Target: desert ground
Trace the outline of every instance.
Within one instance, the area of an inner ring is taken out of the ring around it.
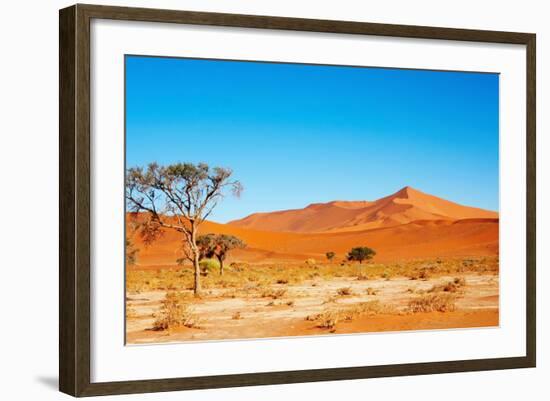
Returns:
[[[499,283],[498,240],[499,222],[497,213],[456,204],[407,187],[394,194],[376,201],[347,202],[343,201],[309,205],[303,209],[250,215],[246,218],[224,224],[206,221],[200,226],[200,233],[231,234],[243,240],[248,246],[230,251],[222,276],[214,260],[205,261],[201,278],[203,291],[200,297],[193,296],[193,269],[190,263],[178,264],[177,259],[181,257],[181,238],[178,233],[167,230],[155,243],[147,244],[131,229],[141,216],[127,216],[128,237],[137,252],[136,262],[126,266],[126,343],[130,344],[237,339],[392,331],[460,328],[497,326],[499,322]],[[376,250],[376,257],[361,263],[347,260],[346,254],[353,246],[367,246]],[[330,261],[325,255],[330,251],[336,255]]]

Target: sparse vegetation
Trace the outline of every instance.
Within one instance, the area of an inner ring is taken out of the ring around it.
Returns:
[[[405,263],[373,263],[368,266],[368,277],[358,265],[344,265],[334,264],[309,266],[305,266],[299,262],[282,267],[278,264],[268,265],[246,265],[242,270],[228,269],[222,278],[216,274],[210,274],[202,277],[202,284],[205,289],[225,288],[234,288],[239,291],[250,293],[259,287],[266,287],[274,284],[285,285],[295,285],[311,280],[310,286],[314,287],[324,280],[332,280],[336,277],[347,278],[360,281],[382,277],[384,273],[393,278],[404,277],[414,277],[418,280],[426,280],[419,277],[429,276],[426,272],[427,261],[418,260]],[[188,266],[175,266],[167,268],[149,269],[144,270],[130,269],[126,271],[127,290],[129,294],[158,290],[188,291],[193,289],[193,270]],[[436,268],[430,270],[429,277],[430,281],[441,276],[454,276],[468,274],[498,274],[498,258],[479,258],[476,263],[464,268],[460,259],[451,259],[435,264]],[[219,267],[217,260],[213,260],[213,264],[207,269],[218,272]],[[254,287],[248,286],[255,283]],[[465,285],[458,283],[461,287]]]
[[[332,261],[336,255],[335,252],[330,251],[325,253],[326,257],[329,262],[333,262]]]
[[[221,277],[218,273],[219,263],[217,259],[203,259],[201,263],[203,291],[200,300],[193,297],[194,270],[192,266],[186,265],[143,269],[136,266],[126,270],[126,277],[128,300],[126,313],[131,325],[142,325],[147,321],[151,330],[167,331],[169,336],[185,336],[188,331],[176,329],[183,327],[199,327],[201,331],[192,331],[194,336],[211,329],[213,322],[197,319],[203,304],[212,304],[221,301],[235,299],[236,303],[224,311],[220,310],[218,319],[224,317],[235,325],[252,324],[262,313],[264,317],[277,310],[313,322],[312,327],[333,332],[337,331],[350,332],[352,328],[367,322],[367,316],[384,315],[410,315],[428,312],[451,312],[456,310],[457,300],[476,290],[477,281],[468,282],[472,275],[484,275],[483,281],[498,288],[498,259],[485,257],[464,265],[461,259],[422,260],[402,261],[398,263],[371,263],[367,266],[348,262],[343,267],[336,263],[305,264],[299,261],[293,263],[259,264],[236,262]],[[397,297],[392,299],[393,285],[402,287]],[[412,277],[420,281],[407,284],[403,280]],[[251,302],[251,307],[243,306],[242,300]],[[163,292],[163,298],[158,301],[157,291]],[[395,283],[382,281],[384,277],[393,279]]]

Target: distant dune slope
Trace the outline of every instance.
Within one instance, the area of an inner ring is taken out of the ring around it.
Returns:
[[[498,213],[491,211],[461,205],[417,190],[410,187],[405,187],[392,195],[373,201],[335,201],[327,203],[312,204],[302,209],[289,210],[263,213],[256,213],[239,220],[235,220],[227,223],[232,226],[268,231],[291,232],[301,233],[361,231],[377,228],[397,226],[419,220],[456,220],[478,218],[498,218]]]
[[[233,225],[204,222],[201,226],[200,233],[224,233],[236,235],[247,243],[247,249],[232,252],[229,261],[240,261],[269,263],[285,261],[302,261],[312,256],[322,261],[327,250],[336,252],[338,260],[342,260],[352,246],[369,246],[377,251],[376,261],[394,261],[415,258],[450,257],[461,256],[492,256],[498,254],[499,240],[499,221],[495,218],[476,218],[455,221],[450,219],[430,220],[420,220],[396,226],[359,231],[320,233],[300,233],[260,231]],[[138,262],[140,266],[149,266],[174,265],[181,254],[181,236],[176,232],[168,231],[152,245],[145,247],[137,234],[132,232],[130,225],[127,232],[139,249]]]

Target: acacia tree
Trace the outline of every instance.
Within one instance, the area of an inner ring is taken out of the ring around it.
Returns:
[[[350,250],[350,251],[347,256],[348,261],[359,261],[360,264],[362,264],[363,260],[368,260],[372,258],[372,257],[376,255],[376,252],[372,249],[368,247],[355,247]]]
[[[231,179],[232,170],[219,167],[210,168],[207,164],[178,163],[165,166],[161,166],[156,163],[150,163],[146,169],[140,167],[128,168],[126,176],[126,198],[129,210],[137,216],[139,212],[144,212],[145,218],[140,218],[136,226],[145,242],[149,243],[157,239],[162,233],[162,229],[174,230],[182,235],[185,257],[193,263],[194,269],[194,292],[197,296],[201,293],[199,260],[201,255],[197,242],[198,227],[210,215],[212,211],[227,192],[231,192],[234,196],[239,196],[242,190],[242,186],[239,181]]]
[[[232,235],[220,234],[219,235],[213,234],[209,234],[198,237],[197,242],[198,246],[203,250],[206,257],[216,257],[220,264],[220,275],[223,275],[224,271],[224,262],[229,252],[234,249],[246,247],[246,244],[240,239]]]
[[[332,261],[336,254],[334,253],[336,252],[328,251],[330,252],[326,252],[326,258],[330,261]]]

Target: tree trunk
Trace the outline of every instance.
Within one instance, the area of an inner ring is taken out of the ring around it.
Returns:
[[[220,275],[223,275],[224,274],[224,270],[223,259],[221,258],[219,259],[220,267]]]
[[[191,246],[193,255],[194,275],[194,295],[198,297],[201,293],[200,272],[200,266],[199,261],[200,257],[200,253],[196,244],[196,233],[195,222],[191,220],[191,238],[192,242]]]
[[[199,296],[201,292],[200,275],[200,270],[199,259],[197,254],[195,254],[193,263],[194,265],[194,292],[195,296]]]

